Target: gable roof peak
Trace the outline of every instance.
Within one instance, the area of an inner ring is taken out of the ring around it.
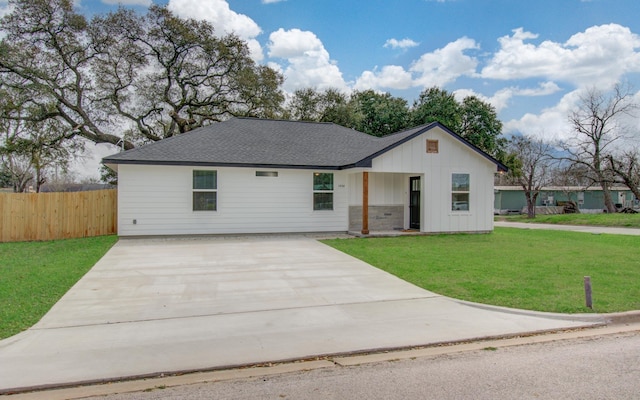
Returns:
[[[437,122],[424,125],[381,137],[377,137],[330,122],[297,121],[246,117],[236,117],[229,120],[215,123],[169,138],[104,158],[103,164],[141,164],[235,166],[294,168],[340,169],[370,166],[372,159],[421,134],[437,126],[453,136],[495,163],[500,169],[501,164]]]

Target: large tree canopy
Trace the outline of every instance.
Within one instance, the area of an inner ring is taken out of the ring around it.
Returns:
[[[383,136],[403,130],[409,126],[409,112],[406,100],[393,96],[388,93],[382,94],[377,93],[371,90],[352,93],[351,99],[352,109],[354,113],[354,128],[360,131],[375,136]]]
[[[411,119],[412,125],[416,126],[433,122],[439,122],[453,130],[457,130],[461,127],[462,123],[461,107],[453,95],[445,90],[437,87],[431,87],[421,92],[418,98],[413,104]]]
[[[354,116],[348,96],[335,89],[329,89],[321,92],[311,88],[303,88],[295,91],[286,108],[283,115],[284,119],[289,119],[301,121],[331,122],[348,127],[355,127]]]
[[[465,97],[462,102],[458,102],[453,94],[441,88],[433,87],[424,90],[414,103],[411,113],[413,125],[420,125],[436,121],[441,123],[487,153],[502,161],[505,156],[506,139],[502,138],[502,123],[498,118],[494,107],[474,96]]]
[[[26,102],[20,98],[20,94],[14,91],[0,90],[0,112],[9,117],[0,120],[0,156],[1,168],[10,179],[10,184],[16,192],[22,192],[28,190],[30,185],[38,192],[42,184],[48,180],[48,170],[54,169],[58,172],[66,172],[68,165],[82,147],[82,142],[66,136],[64,126],[59,120],[53,119],[35,120],[29,119],[28,115],[39,111],[23,107]]]
[[[458,102],[453,94],[441,88],[433,87],[424,90],[410,108],[404,99],[395,97],[388,93],[378,93],[371,90],[357,91],[348,96],[335,91],[319,92],[311,88],[302,89],[295,92],[286,109],[286,117],[290,119],[323,122],[332,122],[376,136],[381,136],[437,121],[441,123],[479,148],[501,161],[507,161],[508,156],[505,151],[506,139],[502,137],[502,123],[498,118],[494,107],[474,96],[469,96]]]
[[[164,7],[151,6],[145,16],[123,8],[90,21],[74,11],[72,0],[9,0],[14,10],[0,22],[0,28],[7,34],[0,43],[0,81],[2,85],[20,93],[24,103],[20,107],[31,112],[22,118],[34,121],[57,120],[66,128],[61,133],[67,137],[78,135],[96,143],[121,143],[124,134],[125,148],[132,148],[138,143],[158,140],[236,115],[263,117],[275,117],[283,100],[281,89],[282,77],[272,69],[258,65],[250,58],[246,44],[234,35],[217,37],[210,23],[177,17]]]

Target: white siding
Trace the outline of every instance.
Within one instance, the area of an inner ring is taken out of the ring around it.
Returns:
[[[334,211],[313,211],[313,170],[279,169],[277,177],[255,177],[256,168],[199,168],[180,166],[119,165],[118,218],[119,234],[123,236],[144,235],[257,233],[345,231],[349,228],[349,206],[360,206],[362,202],[362,169],[339,171],[325,171],[334,173]],[[409,176],[421,176],[421,230],[425,232],[462,232],[489,231],[493,229],[493,180],[495,165],[437,127],[377,157],[369,170],[369,206],[405,206],[404,227],[408,228]],[[195,168],[217,170],[217,211],[192,211],[192,172]],[[452,173],[468,173],[470,177],[470,211],[451,211],[451,177]],[[426,138],[439,140],[439,154],[426,154]]]
[[[278,170],[278,177],[255,177],[255,168],[203,168],[170,166],[119,165],[118,227],[120,236],[143,235],[203,234],[295,232],[346,231],[348,222],[348,201],[346,173],[338,171],[325,171],[334,173],[334,211],[314,211],[312,201],[313,170]],[[217,211],[192,211],[192,172],[195,168],[217,170]]]
[[[375,206],[384,205],[400,205],[408,202],[409,175],[403,174],[381,173],[369,173],[369,205]],[[362,172],[357,173],[353,173],[349,175],[349,205],[362,205]]]
[[[402,173],[405,194],[408,189],[408,176],[422,176],[421,195],[422,207],[421,232],[464,232],[489,231],[493,229],[493,179],[496,168],[495,164],[480,155],[442,130],[436,128],[374,159],[371,171],[373,177],[378,173]],[[451,177],[453,173],[470,173],[470,208],[469,212],[451,211]],[[435,139],[439,141],[439,154],[426,153],[426,139]],[[403,203],[408,204],[407,194]]]

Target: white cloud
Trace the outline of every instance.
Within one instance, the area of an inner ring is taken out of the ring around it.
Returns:
[[[548,95],[553,94],[561,90],[561,88],[554,82],[547,81],[540,84],[539,87],[535,88],[522,89],[516,88],[514,92],[516,95],[533,97],[534,96],[544,96]]]
[[[462,101],[465,97],[472,96],[478,97],[481,100],[489,103],[495,107],[497,112],[499,112],[507,107],[510,99],[516,96],[527,97],[531,97],[544,96],[556,93],[561,90],[559,86],[553,82],[542,82],[538,87],[522,89],[518,87],[506,87],[499,90],[490,97],[477,93],[470,89],[460,89],[453,92],[458,101]]]
[[[412,87],[425,87],[437,86],[441,87],[456,80],[459,76],[475,76],[478,62],[475,58],[465,55],[464,51],[479,48],[474,40],[463,37],[449,44],[442,48],[423,55],[410,66],[409,70],[405,70],[402,66],[389,65],[369,71],[364,71],[356,81],[355,88],[359,90],[368,89],[406,89]]]
[[[525,135],[550,141],[565,140],[571,137],[572,133],[568,118],[571,113],[579,103],[580,99],[581,90],[575,90],[564,95],[558,104],[544,109],[538,114],[527,113],[520,118],[505,122],[503,131],[506,133],[514,133],[519,132]]]
[[[471,89],[462,89],[454,90],[453,93],[457,101],[461,102],[464,98],[472,96],[476,97],[484,102],[491,104],[496,110],[498,112],[507,107],[509,101],[513,96],[513,90],[506,88],[500,90],[496,92],[493,96],[489,97],[482,94],[478,93]]]
[[[281,28],[269,35],[269,57],[286,59],[288,63],[287,67],[281,69],[285,77],[284,90],[291,92],[299,88],[312,87],[321,90],[332,88],[347,90],[347,86],[338,67],[331,59],[323,44],[313,32],[296,29],[286,30]]]
[[[271,4],[285,1],[287,0],[262,0],[262,3],[265,4]]]
[[[424,54],[410,67],[410,71],[420,76],[414,81],[415,85],[424,87],[439,86],[441,87],[456,80],[459,76],[475,76],[478,63],[476,58],[466,55],[464,51],[478,49],[479,47],[473,39],[463,37],[453,42],[449,43],[444,47],[433,52]]]
[[[625,74],[631,72],[640,72],[640,53],[636,52],[640,45],[640,36],[633,33],[628,28],[615,24],[594,26],[574,35],[564,43],[544,41],[538,45],[524,42],[533,39],[537,39],[538,35],[525,31],[521,28],[515,29],[512,36],[505,36],[498,39],[501,47],[481,73],[483,78],[506,80],[536,77],[570,82],[579,87],[591,86],[606,87],[617,81]]]
[[[112,5],[132,5],[149,6],[153,3],[152,2],[151,0],[103,0],[101,1],[105,4]]]
[[[190,18],[209,21],[220,34],[235,34],[247,42],[253,59],[260,62],[263,58],[262,48],[256,38],[262,32],[258,24],[246,15],[237,13],[231,10],[226,0],[169,0],[168,8],[177,15],[184,18]]]
[[[420,44],[419,43],[407,38],[400,40],[398,40],[394,38],[390,39],[389,39],[385,42],[384,47],[389,48],[395,49],[399,48],[401,49],[405,49],[418,46]]]
[[[270,57],[281,58],[285,59],[302,56],[308,52],[316,52],[325,51],[322,43],[318,37],[312,32],[308,31],[302,31],[298,29],[293,29],[286,31],[280,27],[280,30],[270,33],[269,54]]]
[[[412,86],[412,75],[401,66],[389,65],[391,66],[385,66],[379,71],[365,71],[357,80],[354,86],[354,89],[358,90],[390,88],[397,89],[406,89]]]

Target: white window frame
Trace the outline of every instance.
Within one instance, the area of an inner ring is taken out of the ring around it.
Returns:
[[[312,207],[313,211],[333,211],[335,206],[334,202],[335,196],[334,197],[335,183],[335,174],[331,172],[314,172],[312,176],[312,187],[313,191],[312,196]],[[331,175],[331,189],[316,189],[315,181],[316,177],[323,174]],[[316,194],[331,194],[331,208],[317,208],[316,198]]]
[[[471,174],[467,172],[454,172],[450,175],[451,177],[450,184],[450,211],[456,213],[470,213],[471,203]],[[456,175],[466,175],[468,185],[465,191],[458,188],[454,187]],[[456,195],[466,195],[466,200],[455,200]],[[458,203],[465,203],[466,201],[466,205],[462,204],[455,204]]]
[[[218,198],[217,194],[218,190],[218,175],[217,170],[205,170],[194,169],[192,172],[192,212],[216,212],[218,209]],[[215,183],[214,188],[196,188],[195,181],[195,176],[197,172],[213,173],[215,177]],[[213,209],[200,208],[196,209],[196,205],[195,201],[196,193],[215,193],[215,203]]]

